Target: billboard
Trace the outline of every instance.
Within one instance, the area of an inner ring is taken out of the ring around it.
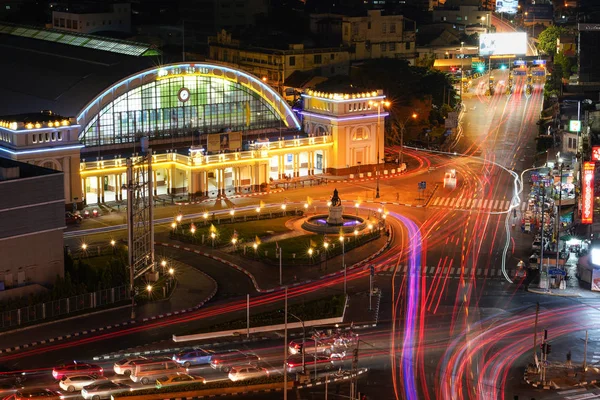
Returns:
[[[600,146],[592,146],[592,152],[591,157],[592,161],[600,161]]]
[[[483,34],[479,36],[479,55],[482,56],[511,55],[525,55],[527,52],[527,34],[524,32],[512,32],[510,33],[503,33]]]
[[[582,189],[582,207],[581,224],[592,224],[593,220],[594,192],[594,178],[595,162],[584,162],[583,170]]]
[[[569,125],[569,131],[572,132],[581,132],[581,121],[579,120],[570,120]]]
[[[497,13],[501,13],[516,14],[518,9],[518,0],[496,0],[496,11]]]

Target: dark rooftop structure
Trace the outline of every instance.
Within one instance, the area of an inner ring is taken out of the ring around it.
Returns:
[[[24,113],[20,114],[6,115],[0,115],[0,121],[11,121],[27,123],[31,122],[32,123],[41,122],[39,123],[61,120],[69,119],[69,117],[62,116],[53,112],[50,110],[43,110],[39,112]]]
[[[3,181],[17,179],[21,179],[40,176],[56,174],[62,174],[62,172],[26,163],[0,157],[0,182]]]
[[[49,110],[61,115],[74,116],[101,92],[113,84],[139,71],[168,62],[162,55],[144,56],[138,52],[124,54],[120,52],[111,51],[108,47],[119,44],[137,46],[138,43],[121,41],[89,35],[82,35],[60,32],[62,36],[69,35],[74,38],[67,43],[41,36],[57,33],[50,30],[32,29],[25,27],[20,32],[30,29],[26,36],[15,34],[15,27],[1,22],[2,27],[7,26],[11,28],[10,33],[0,28],[0,49],[3,61],[0,65],[0,72],[5,78],[0,81],[0,115],[7,115]],[[82,47],[76,43],[90,43],[91,38],[108,43],[104,46]]]

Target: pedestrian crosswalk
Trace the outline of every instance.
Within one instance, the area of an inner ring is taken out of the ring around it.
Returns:
[[[560,399],[565,400],[596,400],[600,399],[600,394],[597,388],[582,387],[578,388],[564,390],[560,390],[556,392],[560,397]]]
[[[421,268],[421,275],[423,273],[427,276],[437,276],[453,278],[458,278],[461,276],[468,278],[474,275],[476,279],[482,279],[486,278],[490,279],[497,278],[505,278],[501,268],[475,268],[475,272],[471,267],[463,269],[455,267],[444,267],[442,271],[440,267],[430,266]],[[376,268],[376,270],[378,275],[392,275],[396,269],[396,265],[386,265]],[[402,275],[406,275],[408,270],[408,265],[398,265],[398,274]],[[506,271],[510,279],[523,279],[523,277],[516,278],[516,270],[510,269]]]
[[[449,208],[461,210],[470,210],[472,209],[486,211],[508,211],[511,203],[511,200],[501,199],[489,199],[457,197],[443,197],[437,196],[429,203],[429,207],[434,207]],[[517,207],[523,211],[526,210],[527,204],[524,202]]]

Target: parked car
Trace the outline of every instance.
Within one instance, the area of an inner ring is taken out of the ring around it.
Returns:
[[[19,390],[13,394],[7,396],[2,400],[42,400],[40,399],[49,400],[60,400],[60,394],[54,391],[47,389],[22,389],[24,390]]]
[[[110,399],[112,395],[132,390],[130,386],[122,383],[117,383],[110,381],[105,382],[97,383],[90,385],[84,387],[81,392],[82,397],[87,400],[91,400]]]
[[[81,223],[83,219],[80,214],[70,213],[72,212],[66,212],[65,215],[65,221],[66,225],[70,225],[77,224]]]
[[[185,374],[173,374],[156,380],[156,388],[159,389],[163,387],[170,386],[174,386],[183,384],[194,383],[206,383],[206,379],[200,376],[196,376]]]
[[[305,364],[307,372],[314,371],[316,363],[316,367],[317,371],[328,371],[332,370],[334,366],[331,358],[327,356],[321,355],[313,356],[315,355],[305,354]],[[295,373],[302,372],[303,364],[301,355],[296,355],[288,358],[287,367],[287,373]]]
[[[193,365],[210,364],[214,352],[201,349],[195,349],[197,350],[186,351],[175,354],[172,358],[174,361],[182,365],[187,368]]]
[[[233,350],[223,354],[213,355],[211,362],[211,367],[217,370],[228,373],[234,365],[238,366],[248,364],[252,364],[257,362],[261,359],[256,354],[252,353],[247,353],[237,350]]]
[[[103,376],[103,369],[99,366],[94,364],[80,363],[72,363],[70,364],[66,364],[53,368],[52,374],[55,379],[60,380],[65,376],[86,374],[97,376]]]
[[[106,380],[107,378],[103,377],[99,377],[91,375],[83,375],[77,375],[63,376],[59,383],[59,387],[63,390],[70,392],[78,391],[82,390],[84,386],[87,386],[95,383],[100,380]]]
[[[251,379],[265,377],[269,376],[269,371],[265,368],[258,367],[250,365],[243,366],[232,366],[228,375],[228,376],[231,381],[238,381]]]
[[[143,361],[148,359],[141,356],[139,357],[127,358],[116,361],[113,367],[114,373],[118,375],[130,375],[132,371],[135,362]]]

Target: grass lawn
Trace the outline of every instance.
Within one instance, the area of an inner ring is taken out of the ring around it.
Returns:
[[[337,235],[331,235],[327,237],[328,245],[326,250],[324,244],[325,237],[320,234],[309,234],[292,238],[269,242],[260,244],[257,251],[257,258],[259,259],[278,263],[277,252],[277,244],[281,247],[283,264],[310,264],[319,263],[324,252],[327,254],[327,259],[342,254],[342,245]],[[357,238],[346,236],[345,248],[346,253],[351,250],[366,243],[371,239],[379,237],[379,232],[375,230],[372,234],[360,235]],[[255,251],[250,247],[246,252],[246,257],[255,258]],[[312,258],[309,252],[309,248],[313,249]]]
[[[216,231],[215,245],[230,245],[235,229],[238,235],[238,239],[239,243],[250,242],[254,242],[257,235],[260,238],[271,235],[289,232],[285,224],[291,217],[279,217],[281,218],[255,220],[246,222],[224,223],[228,219],[222,219],[222,224],[214,224]],[[191,228],[191,224],[183,224],[172,237],[175,239],[197,244],[202,242],[203,234],[205,238],[205,243],[210,245],[211,241],[210,232],[210,224],[205,226],[203,222],[198,222],[196,225],[196,231],[192,235]]]

